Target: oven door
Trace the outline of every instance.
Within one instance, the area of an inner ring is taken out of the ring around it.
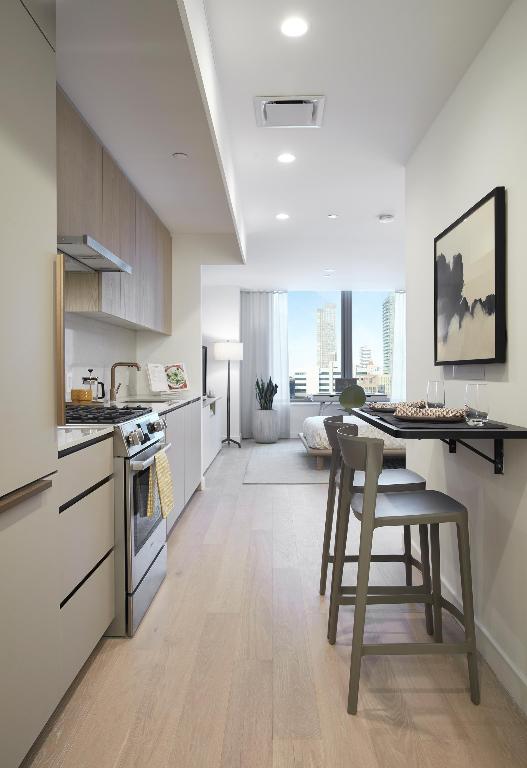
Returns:
[[[157,444],[147,448],[126,461],[126,487],[127,509],[126,513],[127,539],[127,592],[133,593],[166,541],[166,519],[162,518],[157,482],[154,488],[154,507],[152,516],[147,516],[147,507],[150,478],[150,473],[154,471],[154,463],[156,455],[170,448],[170,444]]]

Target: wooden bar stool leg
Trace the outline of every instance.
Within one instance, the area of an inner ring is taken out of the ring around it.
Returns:
[[[479,676],[477,662],[475,628],[472,585],[469,534],[467,517],[465,520],[457,525],[458,545],[460,557],[460,567],[462,588],[463,608],[466,641],[470,649],[467,655],[471,701],[476,705],[480,703],[480,697]]]
[[[439,529],[439,524],[430,524],[431,551],[432,569],[433,618],[433,623],[434,627],[433,634],[435,642],[441,643],[443,641],[442,632],[442,617],[441,594],[440,567],[440,552]]]
[[[357,580],[357,588],[355,604],[350,671],[348,702],[347,710],[349,714],[356,714],[357,710],[364,631],[368,589],[373,535],[373,520],[367,521],[363,519],[361,526]]]
[[[413,581],[412,578],[411,546],[411,529],[409,525],[404,525],[404,553],[405,559],[406,581],[406,586],[412,586]]]
[[[428,538],[428,529],[427,525],[419,525],[420,544],[423,582],[427,594],[431,594],[432,590],[431,585],[430,566],[429,543]],[[434,624],[432,614],[432,605],[426,602],[425,607],[426,628],[428,635],[433,635],[434,631]]]
[[[338,466],[338,460],[332,456],[331,461],[326,514],[322,555],[319,595],[324,595],[326,591],[327,573],[330,553],[331,537],[333,524],[336,490],[336,478]]]
[[[334,559],[332,573],[331,591],[328,624],[328,642],[335,645],[339,610],[340,592],[342,583],[349,519],[350,499],[349,485],[350,471],[348,467],[344,467],[341,474],[335,536]]]

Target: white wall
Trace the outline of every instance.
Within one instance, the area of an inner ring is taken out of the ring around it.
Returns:
[[[66,379],[66,396],[69,400],[69,388],[80,385],[83,376],[87,376],[87,368],[93,368],[95,376],[104,382],[107,396],[109,396],[110,380],[110,371],[112,364],[118,361],[136,361],[136,332],[130,329],[71,313],[65,313],[65,357]],[[118,397],[125,396],[129,373],[128,369],[117,369],[116,381],[123,383]]]
[[[491,397],[491,418],[527,425],[525,406],[527,363],[525,336],[525,287],[527,280],[527,261],[525,257],[527,194],[527,2],[516,0],[479,54],[412,157],[407,168],[407,366],[408,398],[423,397],[428,378],[451,377],[446,384],[447,404],[463,405],[465,377],[486,374]],[[527,610],[523,592],[527,579],[527,441],[505,441],[505,475],[494,476],[491,465],[460,446],[454,457],[440,441],[408,441],[408,465],[427,477],[428,487],[443,490],[464,503],[469,509],[475,601],[479,649],[516,700],[527,711]],[[508,339],[508,363],[474,370],[469,366],[458,370],[454,380],[448,370],[433,367],[433,238],[492,188],[504,184],[508,198],[508,259],[507,263]],[[442,569],[445,587],[459,598],[460,593],[455,532],[445,525],[442,534]],[[491,452],[491,442],[478,446]]]
[[[209,390],[214,390],[216,395],[226,398],[227,388],[227,362],[214,360],[213,347],[214,342],[227,340],[240,341],[240,288],[236,286],[210,286],[204,285],[202,291],[202,322],[203,344],[208,346],[207,385]],[[231,436],[236,440],[240,441],[240,362],[231,362]],[[226,422],[222,427],[222,439],[226,434]],[[222,411],[226,412],[226,402]]]

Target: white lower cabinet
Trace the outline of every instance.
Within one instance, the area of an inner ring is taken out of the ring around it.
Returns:
[[[201,468],[201,416],[202,406],[201,399],[190,404],[184,409],[185,415],[185,503],[187,503],[197,488],[200,484],[202,475]]]
[[[224,433],[225,419],[222,398],[215,398],[204,403],[202,410],[202,425],[203,439],[202,458],[202,473],[206,471],[221,449],[222,445],[222,438]]]
[[[201,399],[177,408],[163,415],[167,426],[167,442],[171,442],[171,447],[167,454],[172,472],[175,507],[167,519],[167,531],[170,531],[189,500],[201,482]]]
[[[90,655],[114,617],[115,613],[114,576],[114,555],[112,550],[90,577],[82,584],[61,608],[60,613],[62,693],[66,691]]]
[[[20,763],[57,705],[62,694],[60,687],[59,591],[58,547],[58,514],[54,489],[50,488],[0,513],[0,765],[4,768],[16,768]]]
[[[57,494],[60,501],[58,513],[58,557],[60,580],[59,607],[60,691],[61,695],[67,690],[115,616],[114,539],[113,439],[107,439],[60,458],[57,482]]]

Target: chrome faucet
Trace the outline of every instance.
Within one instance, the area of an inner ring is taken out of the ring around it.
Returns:
[[[110,398],[110,404],[115,404],[117,399],[117,394],[121,384],[119,384],[116,389],[115,382],[115,372],[118,367],[123,367],[134,368],[138,371],[142,370],[140,366],[137,362],[117,362],[111,366],[111,375]]]

